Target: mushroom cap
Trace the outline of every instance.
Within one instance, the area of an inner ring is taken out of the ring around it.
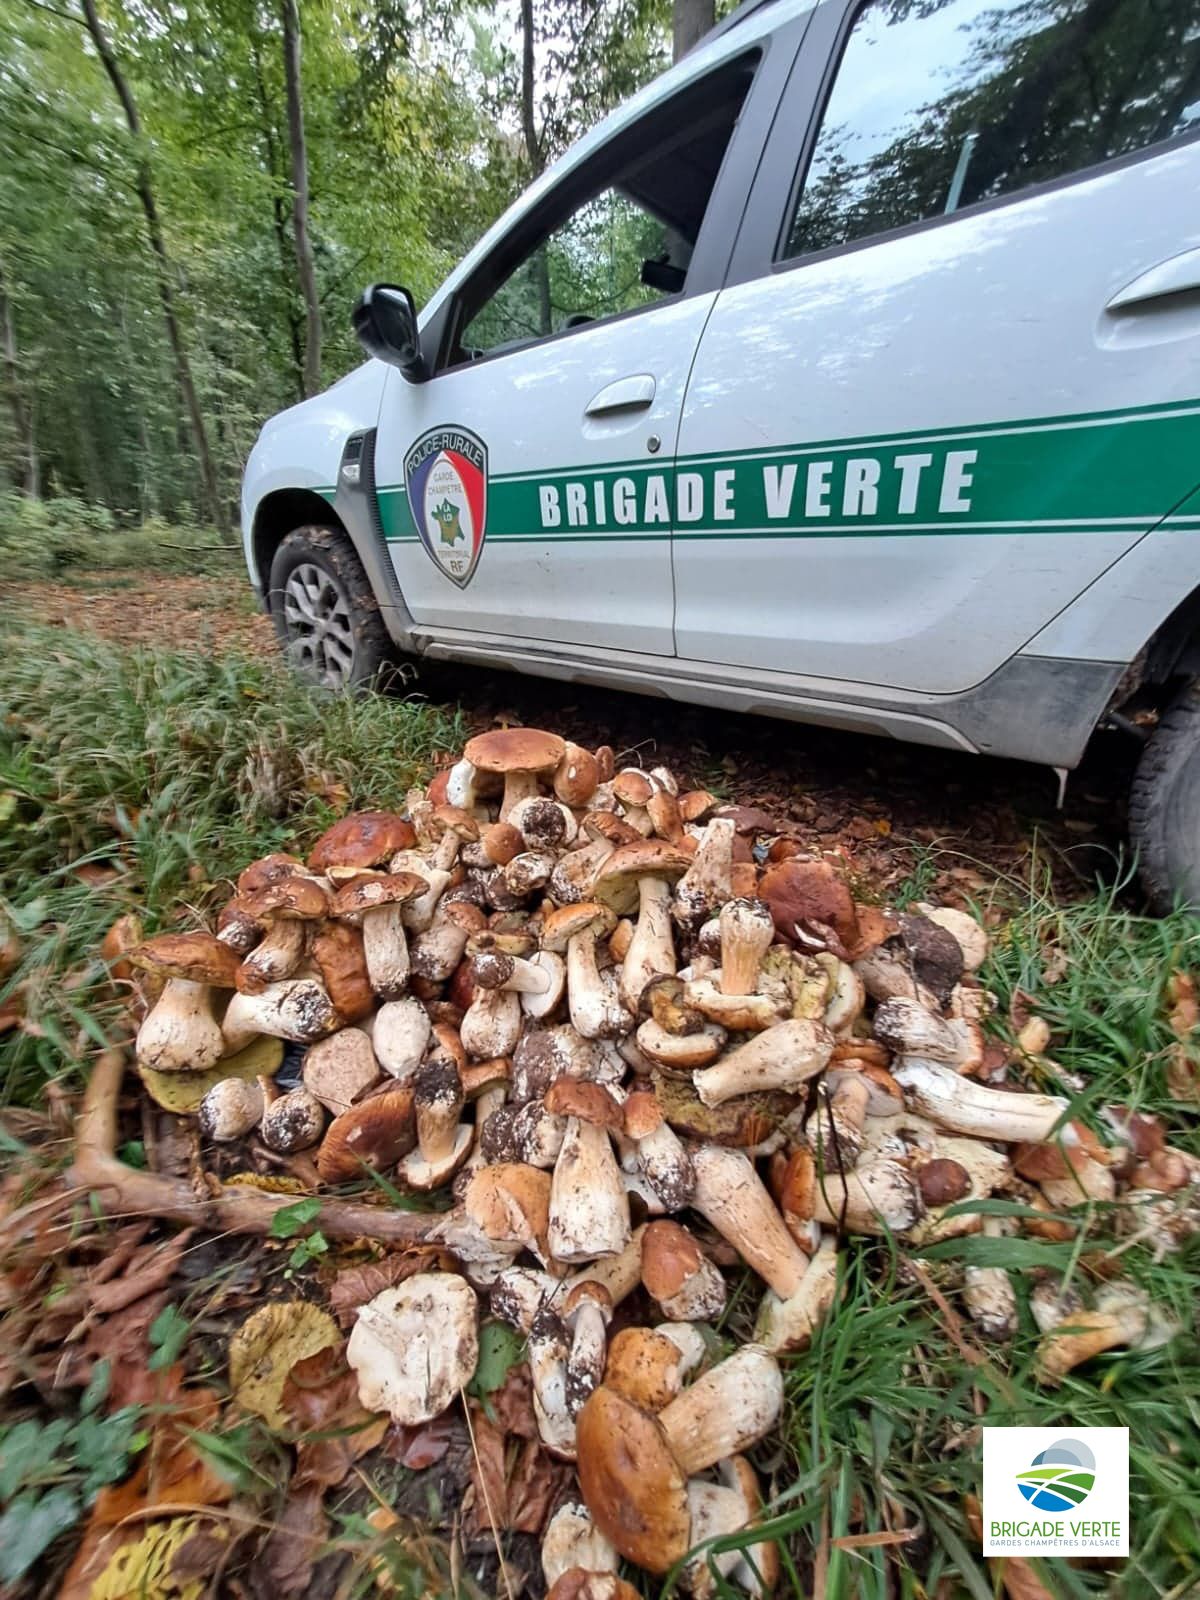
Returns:
[[[429,1421],[447,1408],[473,1376],[478,1360],[478,1302],[472,1289],[461,1277],[450,1273],[419,1273],[361,1306],[346,1349],[346,1359],[357,1375],[359,1402],[370,1411],[388,1411],[395,1421],[409,1426]]]
[[[262,1083],[232,1077],[219,1080],[205,1093],[198,1110],[198,1121],[202,1133],[216,1141],[232,1140],[243,1136],[257,1127],[266,1104]]]
[[[623,1105],[623,1131],[627,1137],[636,1140],[644,1139],[656,1131],[662,1124],[664,1119],[661,1107],[653,1091],[648,1089],[638,1089],[628,1096]]]
[[[655,791],[655,786],[649,777],[636,768],[627,768],[617,773],[612,783],[613,794],[624,806],[644,807]]]
[[[348,814],[332,825],[318,840],[308,856],[309,870],[322,871],[330,867],[371,867],[402,850],[414,848],[417,841],[413,825],[397,814],[380,811],[362,811]]]
[[[833,928],[842,944],[853,954],[861,941],[855,904],[849,889],[828,861],[792,858],[767,868],[759,886],[759,893],[769,906],[777,929],[789,943],[795,940],[797,923],[817,922]]]
[[[360,1028],[346,1027],[309,1047],[305,1053],[302,1074],[304,1086],[336,1116],[350,1107],[363,1094],[381,1080],[383,1074],[375,1057],[368,1035]]]
[[[701,1267],[705,1258],[697,1241],[685,1227],[673,1221],[662,1219],[648,1224],[642,1239],[642,1282],[652,1298],[659,1302],[672,1298]]]
[[[557,766],[565,751],[564,741],[556,735],[536,729],[516,727],[495,730],[473,737],[464,748],[464,758],[480,770],[499,773],[520,772],[542,772]]]
[[[679,1347],[662,1331],[634,1325],[620,1330],[609,1342],[604,1377],[604,1384],[644,1410],[655,1413],[664,1408],[680,1392],[684,1362]]]
[[[958,1162],[949,1158],[936,1158],[920,1165],[916,1172],[917,1185],[924,1205],[935,1207],[949,1205],[967,1195],[972,1187],[969,1172]]]
[[[612,932],[617,920],[616,913],[607,905],[591,901],[559,906],[545,915],[542,925],[542,945],[544,949],[559,953],[565,950],[570,939],[588,931],[594,931],[599,938]]]
[[[653,1573],[666,1573],[688,1550],[690,1529],[686,1480],[668,1445],[658,1419],[606,1385],[599,1386],[586,1401],[576,1420],[579,1483],[584,1499],[597,1526],[622,1556]]]
[[[478,821],[467,811],[460,807],[445,803],[435,805],[430,820],[430,831],[438,838],[451,831],[464,843],[477,841],[480,836],[480,827]]]
[[[611,1318],[613,1307],[613,1300],[610,1291],[601,1283],[585,1278],[575,1284],[568,1292],[562,1304],[561,1314],[567,1326],[572,1328],[577,1314],[587,1303],[598,1307],[603,1314],[606,1324]]]
[[[276,852],[259,859],[245,867],[236,879],[236,891],[239,896],[253,893],[283,878],[291,877],[304,872],[305,866],[299,858],[283,852]]]
[[[553,786],[556,797],[568,806],[577,807],[585,805],[597,788],[599,781],[599,763],[591,752],[573,742],[566,742],[563,758],[554,772]]]
[[[466,1212],[491,1240],[526,1243],[531,1239],[545,1239],[548,1226],[551,1176],[547,1171],[520,1162],[499,1162],[480,1167],[471,1177],[463,1201]]]
[[[260,1138],[269,1149],[283,1153],[291,1153],[311,1147],[320,1138],[325,1122],[325,1110],[319,1101],[304,1088],[296,1088],[280,1096],[265,1107],[259,1126]]]
[[[544,1098],[545,1110],[553,1115],[572,1117],[607,1128],[612,1131],[621,1131],[623,1124],[623,1108],[601,1084],[562,1076],[552,1085]]]
[[[235,987],[240,960],[236,950],[204,930],[185,934],[162,934],[143,943],[130,952],[129,959],[132,965],[165,978],[172,978],[230,989]]]
[[[357,1022],[367,1017],[374,1007],[376,998],[370,982],[362,934],[359,930],[346,923],[327,921],[313,929],[309,954],[320,972],[330,999],[341,1019],[347,1023]]]
[[[414,1092],[406,1085],[392,1087],[352,1106],[334,1118],[326,1133],[316,1157],[318,1176],[326,1184],[341,1184],[362,1176],[365,1168],[379,1170],[393,1166],[415,1146]]]
[[[334,894],[330,906],[331,915],[338,918],[358,919],[371,910],[406,902],[429,891],[429,882],[413,871],[357,877],[339,887]]]
[[[670,843],[656,839],[646,839],[619,846],[602,864],[596,873],[592,891],[595,899],[623,915],[636,910],[639,902],[638,885],[640,878],[648,876],[675,882],[685,874],[691,864],[690,857]]]
[[[497,822],[486,827],[482,834],[482,844],[484,853],[491,862],[498,866],[504,866],[525,850],[525,841],[519,830],[507,822]]]
[[[241,896],[241,907],[244,913],[263,922],[278,920],[317,920],[327,915],[329,910],[329,896],[324,886],[314,878],[300,874],[276,880],[251,893]]]

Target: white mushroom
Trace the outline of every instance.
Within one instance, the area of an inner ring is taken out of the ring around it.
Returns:
[[[586,1507],[580,1502],[569,1502],[559,1507],[547,1525],[541,1541],[541,1563],[547,1588],[551,1587],[564,1573],[576,1568],[591,1572],[617,1573],[620,1561],[615,1549],[596,1527]]]
[[[198,1111],[198,1120],[201,1131],[209,1138],[220,1142],[240,1139],[258,1126],[264,1112],[265,1098],[261,1083],[235,1078],[219,1080],[206,1092]]]
[[[627,1195],[610,1140],[610,1132],[621,1125],[621,1109],[601,1085],[561,1078],[546,1097],[546,1110],[567,1117],[565,1134],[553,1174],[550,1205],[549,1242],[554,1259],[568,1264],[620,1253],[629,1241],[631,1228]]]
[[[236,993],[230,998],[221,1026],[226,1054],[235,1054],[261,1033],[299,1043],[311,1043],[336,1030],[341,1021],[324,986],[309,978],[292,978],[269,986],[257,995]]]
[[[346,1360],[357,1375],[359,1402],[369,1411],[387,1411],[397,1423],[411,1426],[431,1420],[446,1410],[474,1375],[478,1357],[478,1305],[475,1295],[463,1279],[451,1273],[418,1273],[361,1306],[347,1345]]]
[[[736,1096],[771,1089],[786,1089],[794,1092],[826,1066],[833,1051],[834,1038],[822,1024],[802,1019],[792,1019],[760,1033],[707,1068],[695,1073],[693,1082],[704,1105],[715,1107]]]
[[[260,1136],[269,1149],[282,1153],[293,1153],[310,1147],[318,1142],[325,1127],[326,1116],[323,1106],[305,1088],[296,1088],[278,1097],[264,1107],[259,1126]]]
[[[422,1061],[430,1039],[431,1027],[429,1016],[419,1001],[409,997],[383,1004],[366,1026],[376,1058],[387,1073],[402,1083],[411,1079]]]
[[[1054,1137],[1070,1105],[1066,1099],[1037,1093],[1026,1094],[992,1088],[962,1076],[943,1063],[910,1057],[893,1068],[893,1075],[902,1088],[907,1104],[939,1125],[955,1132],[1003,1142],[1043,1143]],[[1070,1128],[1063,1129],[1063,1142],[1070,1143]]]

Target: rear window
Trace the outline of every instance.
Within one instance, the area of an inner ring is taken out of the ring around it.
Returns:
[[[786,233],[783,255],[791,257],[845,244],[1055,179],[1200,128],[1200,0],[878,0],[871,0],[856,16],[827,100],[813,154]]]

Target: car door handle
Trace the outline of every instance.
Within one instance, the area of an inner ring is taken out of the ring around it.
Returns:
[[[1177,255],[1157,264],[1141,274],[1111,297],[1106,306],[1109,312],[1121,311],[1144,306],[1157,301],[1166,301],[1172,296],[1191,291],[1200,291],[1200,249],[1194,249]]]
[[[585,413],[589,418],[616,413],[646,409],[652,404],[656,390],[655,378],[647,373],[626,377],[609,384],[595,395],[586,406]]]

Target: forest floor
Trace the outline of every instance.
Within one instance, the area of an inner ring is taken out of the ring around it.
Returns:
[[[963,883],[975,868],[1021,882],[1050,875],[1059,894],[1070,896],[1120,876],[1125,795],[1137,749],[1123,734],[1102,735],[1068,785],[1064,807],[1058,809],[1056,779],[1045,769],[868,737],[685,706],[653,697],[624,694],[479,669],[422,666],[407,690],[431,702],[459,709],[473,732],[503,721],[543,726],[587,744],[608,743],[629,759],[666,763],[738,804],[761,806],[811,830],[826,848],[847,842],[880,891],[911,871],[919,855],[925,875],[956,868]],[[0,585],[0,611],[118,642],[209,653],[231,651],[269,659],[278,651],[271,623],[259,610],[240,570],[227,575],[187,576],[124,570],[76,573],[61,581]]]

